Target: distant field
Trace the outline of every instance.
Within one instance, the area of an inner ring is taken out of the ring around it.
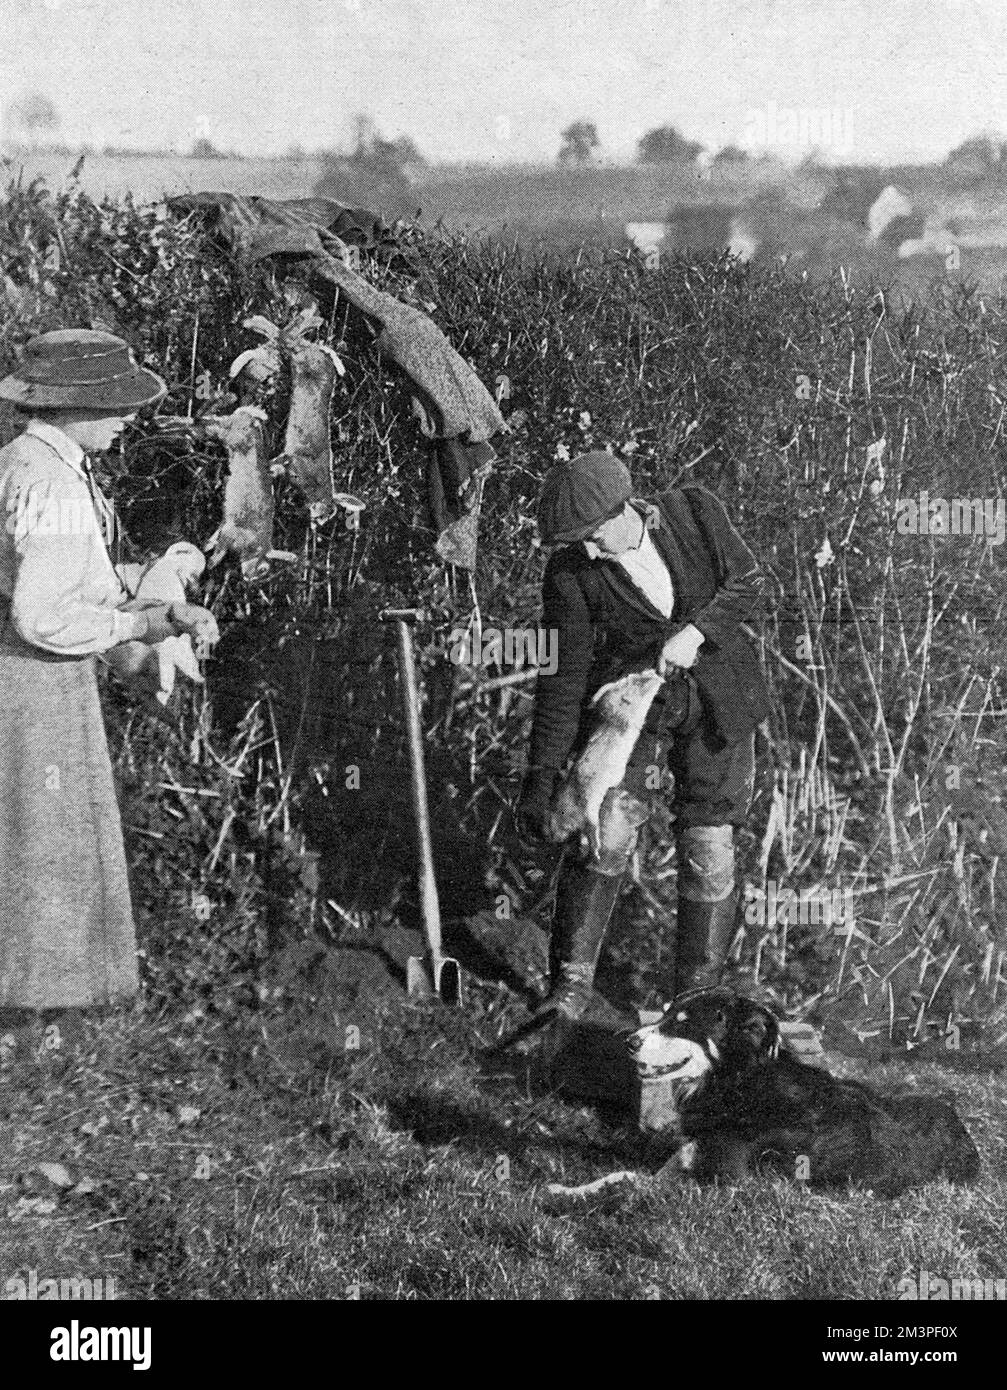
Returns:
[[[744,203],[767,186],[780,181],[780,170],[774,165],[752,166],[724,177],[699,178],[691,168],[676,166],[602,166],[579,171],[552,167],[490,166],[433,167],[415,185],[425,221],[495,230],[512,219],[548,225],[564,221],[636,221],[661,219],[676,204]],[[179,155],[104,156],[87,155],[80,180],[91,197],[118,197],[129,191],[140,202],[155,201],[170,193],[211,189],[246,195],[286,198],[309,196],[322,173],[323,163],[317,156],[300,159],[197,159]],[[12,169],[22,164],[27,180],[42,175],[51,187],[58,186],[73,168],[77,157],[43,152],[11,158]],[[796,204],[810,206],[826,186],[820,178],[796,177],[788,181],[789,195]]]
[[[153,202],[173,193],[210,190],[278,198],[309,197],[322,168],[318,159],[196,159],[183,156],[107,156],[96,154],[86,156],[80,183],[91,196],[119,198],[129,191],[137,202]],[[43,153],[23,155],[11,160],[13,171],[23,165],[26,181],[41,175],[52,189],[58,187],[73,168],[78,156]]]
[[[428,169],[413,184],[414,205],[424,224],[518,240],[563,256],[583,245],[626,247],[626,223],[672,223],[664,248],[687,245],[709,249],[724,245],[733,219],[756,245],[758,258],[788,257],[794,270],[818,275],[843,264],[857,281],[890,280],[915,293],[945,270],[941,228],[956,236],[961,249],[957,272],[993,293],[1007,272],[1007,190],[993,182],[964,184],[947,170],[929,167],[896,169],[794,170],[770,162],[713,169],[703,176],[693,165],[599,166],[583,169],[508,165],[445,166]],[[119,198],[128,192],[141,204],[186,191],[214,190],[281,199],[311,196],[325,168],[318,156],[297,159],[191,158],[180,155],[92,155],[86,157],[80,181],[91,196]],[[925,225],[937,240],[922,254],[899,260],[896,245],[866,246],[866,212],[883,185],[891,180],[909,192],[919,224],[904,236],[919,236]],[[8,177],[21,165],[26,179],[42,176],[52,189],[61,185],[77,157],[43,152],[8,160]],[[346,193],[347,203],[367,202],[365,195]],[[377,195],[371,205],[390,215]]]
[[[703,178],[689,165],[598,167],[583,170],[521,167],[465,172],[434,170],[419,187],[425,220],[443,219],[446,224],[495,230],[513,221],[544,226],[565,222],[613,223],[621,229],[626,222],[662,221],[681,205],[714,206],[740,206],[781,181],[782,171],[775,165],[755,165]],[[794,174],[787,179],[788,199],[797,207],[812,208],[829,184],[819,176]]]

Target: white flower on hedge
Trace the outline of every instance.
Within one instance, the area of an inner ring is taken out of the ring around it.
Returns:
[[[834,561],[834,552],[829,537],[826,536],[820,548],[815,554],[815,561],[818,568],[821,569]]]

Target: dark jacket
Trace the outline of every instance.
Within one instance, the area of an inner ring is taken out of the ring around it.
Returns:
[[[691,622],[705,637],[691,671],[710,725],[729,743],[745,737],[769,713],[769,697],[757,657],[739,627],[757,605],[764,581],[757,562],[713,494],[696,484],[664,492],[654,506],[633,502],[646,518],[654,543],[668,567],[674,587],[674,607],[667,620],[636,587],[620,564],[612,560],[589,560],[580,542],[563,547],[550,558],[544,576],[542,626],[557,632],[558,664],[555,673],[538,677],[529,762],[531,771],[562,769],[575,746],[593,693],[604,683],[655,661],[666,639]]]

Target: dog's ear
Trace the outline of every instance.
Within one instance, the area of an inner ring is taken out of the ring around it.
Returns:
[[[715,1060],[719,1055],[719,1049],[723,1047],[728,1035],[730,1019],[730,1011],[725,1005],[718,1005],[711,1018],[707,1030],[707,1044]]]
[[[775,1016],[766,1007],[753,1001],[739,998],[733,1011],[730,1022],[730,1031],[737,1043],[742,1046],[751,1058],[775,1059],[779,1053],[780,1039],[779,1027]]]
[[[778,1022],[773,1014],[766,1007],[756,1005],[761,1034],[758,1050],[760,1055],[772,1060],[777,1058],[780,1046],[780,1034]]]

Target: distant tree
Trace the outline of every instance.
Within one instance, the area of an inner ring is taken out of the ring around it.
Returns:
[[[372,117],[359,113],[354,119],[355,143],[352,153],[347,156],[336,156],[365,173],[386,177],[407,173],[426,166],[426,161],[411,138],[403,136],[391,141],[383,138],[377,129]]]
[[[663,163],[692,161],[703,149],[702,143],[684,139],[673,126],[664,126],[647,132],[640,140],[637,147],[638,161],[642,163]]]
[[[945,163],[950,166],[974,168],[978,171],[993,169],[1002,164],[1007,156],[1007,145],[988,135],[978,135],[968,139],[949,153]]]
[[[735,145],[731,144],[726,146],[716,153],[713,159],[714,164],[748,163],[748,152]]]
[[[193,144],[190,154],[191,158],[213,159],[224,158],[223,154],[207,137],[200,137]]]
[[[355,154],[359,156],[370,149],[379,137],[373,118],[363,113],[358,113],[354,118],[355,144]]]
[[[56,108],[49,97],[39,92],[27,92],[9,105],[5,114],[7,124],[15,135],[33,145],[37,145],[52,136],[59,127],[60,121]]]
[[[397,217],[408,217],[417,211],[411,182],[417,171],[425,166],[426,162],[413,140],[406,136],[387,141],[380,135],[369,117],[357,116],[355,123],[356,144],[351,154],[329,153],[323,157],[323,172],[314,190],[315,196],[330,197],[347,205],[365,206],[391,220]]]
[[[361,155],[356,156],[362,163],[406,172],[425,167],[426,161],[411,138],[403,136],[393,141],[388,141],[376,136],[370,148]]]
[[[558,163],[562,165],[575,165],[582,166],[591,162],[594,151],[601,145],[594,122],[582,121],[573,122],[561,134],[562,144],[558,156]]]

